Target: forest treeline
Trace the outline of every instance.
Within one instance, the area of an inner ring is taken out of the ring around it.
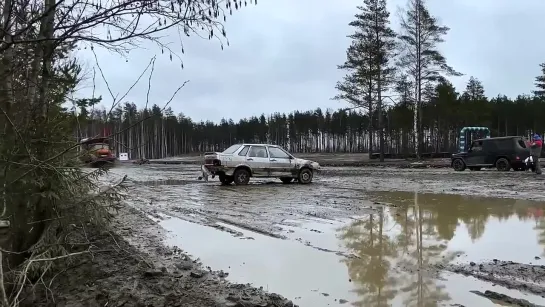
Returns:
[[[227,118],[218,123],[210,122],[196,122],[181,114],[175,115],[170,108],[163,110],[157,105],[139,110],[134,103],[126,103],[114,109],[106,121],[108,112],[104,109],[81,110],[79,116],[79,137],[85,137],[112,134],[112,140],[117,152],[127,152],[132,159],[169,157],[183,154],[222,150],[234,143],[241,142],[271,143],[281,145],[295,153],[316,152],[369,152],[369,137],[374,137],[372,152],[378,152],[378,115],[376,111],[370,116],[366,112],[356,109],[296,111],[288,114],[277,113],[246,118],[236,122]],[[486,98],[481,81],[471,77],[465,90],[460,94],[449,82],[442,83],[426,92],[422,109],[422,127],[425,136],[420,147],[431,153],[456,152],[460,128],[467,126],[488,126],[493,136],[518,135],[528,135],[529,131],[545,132],[545,124],[541,117],[545,112],[545,100],[535,95],[522,95],[512,99],[505,96]],[[383,112],[385,123],[385,153],[408,154],[414,153],[413,114],[411,102],[402,96],[398,103],[387,105]]]
[[[170,108],[164,110],[159,106],[139,110],[134,103],[127,102],[110,112],[91,108],[97,101],[82,105],[78,117],[78,137],[112,134],[117,152],[127,152],[131,158],[159,158],[189,153],[221,150],[236,142],[266,142],[281,145],[293,152],[378,152],[382,161],[387,153],[421,157],[423,153],[456,152],[460,128],[467,126],[488,126],[493,136],[522,135],[545,131],[541,115],[545,113],[545,63],[540,65],[542,74],[535,79],[536,90],[531,94],[508,98],[504,96],[486,97],[483,86],[477,78],[471,77],[465,90],[457,92],[447,77],[463,75],[449,65],[438,48],[450,28],[441,24],[429,11],[424,0],[409,0],[401,15],[398,32],[390,27],[390,17],[385,0],[364,0],[363,5],[356,7],[354,19],[350,24],[354,32],[348,36],[353,40],[346,50],[346,61],[337,67],[347,73],[335,86],[339,94],[331,99],[348,101],[354,107],[342,110],[317,110],[296,111],[289,114],[275,113],[247,118],[236,122],[226,119],[218,123],[193,121],[182,114],[175,115]]]

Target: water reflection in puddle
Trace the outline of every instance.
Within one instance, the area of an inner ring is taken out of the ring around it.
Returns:
[[[221,269],[230,273],[229,278],[233,282],[249,283],[286,296],[302,307],[333,306],[345,303],[355,306],[446,306],[453,304],[469,306],[496,306],[492,301],[468,292],[474,290],[492,290],[517,298],[522,298],[538,304],[543,298],[484,283],[476,279],[430,269],[430,264],[449,261],[464,262],[496,259],[538,264],[545,264],[544,260],[536,260],[535,256],[542,255],[545,248],[545,221],[542,216],[545,204],[536,202],[443,195],[401,193],[372,193],[371,198],[394,205],[353,221],[289,221],[289,226],[283,226],[290,240],[281,240],[257,234],[228,225],[223,224],[255,240],[244,240],[214,229],[172,218],[160,223],[173,234],[168,243],[182,248],[216,270]]]

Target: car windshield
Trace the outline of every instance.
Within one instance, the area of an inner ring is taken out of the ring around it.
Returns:
[[[234,145],[233,145],[228,148],[221,153],[225,154],[232,154],[238,150],[241,146],[241,144],[236,144]]]

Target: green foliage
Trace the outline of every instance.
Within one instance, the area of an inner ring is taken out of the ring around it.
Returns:
[[[533,94],[542,98],[545,98],[545,63],[541,63],[543,64],[540,64],[541,71],[541,75],[537,76],[536,79],[535,86],[538,88],[532,93],[535,93]]]

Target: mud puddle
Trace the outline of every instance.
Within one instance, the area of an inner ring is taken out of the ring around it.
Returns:
[[[404,192],[384,193],[376,192],[369,195],[375,200],[392,204],[385,210],[384,217],[364,223],[362,235],[370,235],[371,229],[375,229],[375,240],[384,240],[377,246],[386,246],[391,248],[379,248],[378,254],[385,260],[384,264],[399,270],[411,273],[420,280],[417,284],[433,289],[428,296],[467,306],[477,306],[481,299],[502,304],[509,302],[508,306],[544,306],[545,284],[545,262],[542,258],[545,250],[545,220],[543,216],[545,203],[521,200],[468,197],[455,195],[424,194]],[[391,270],[384,276],[391,276]],[[391,231],[385,231],[391,226]]]
[[[249,283],[268,291],[278,293],[293,300],[297,304],[301,306],[330,306],[345,303],[357,299],[357,295],[346,290],[351,288],[351,282],[346,273],[346,267],[335,253],[325,253],[300,243],[296,240],[283,240],[251,232],[247,230],[226,224],[218,223],[244,235],[234,236],[224,231],[218,231],[213,228],[191,223],[175,218],[165,219],[160,223],[163,227],[171,232],[172,236],[168,239],[167,244],[179,246],[206,265],[216,270],[222,270],[227,273],[230,281],[238,283]],[[341,225],[330,225],[332,230],[313,243],[324,242],[330,247],[339,246],[334,229]],[[298,232],[292,231],[292,235],[301,237],[304,231]]]
[[[285,240],[263,235],[225,223],[217,223],[217,229],[170,217],[159,223],[171,233],[167,243],[178,246],[215,270],[222,270],[228,273],[227,279],[240,283],[248,283],[285,296],[301,306],[330,306],[341,305],[364,306],[425,306],[495,306],[500,303],[505,304],[505,298],[499,300],[481,295],[488,291],[505,296],[513,302],[526,302],[530,305],[506,304],[510,306],[543,306],[543,298],[535,291],[527,291],[521,286],[482,279],[477,275],[454,269],[457,266],[477,267],[487,261],[512,261],[522,265],[544,265],[545,236],[544,203],[502,199],[474,198],[452,195],[377,192],[370,195],[373,200],[391,204],[373,213],[349,219],[331,220],[313,217],[303,220],[284,220],[278,225]],[[508,278],[514,280],[521,276],[511,273]],[[532,280],[537,285],[539,291],[539,280]],[[228,227],[231,231],[217,231]]]

